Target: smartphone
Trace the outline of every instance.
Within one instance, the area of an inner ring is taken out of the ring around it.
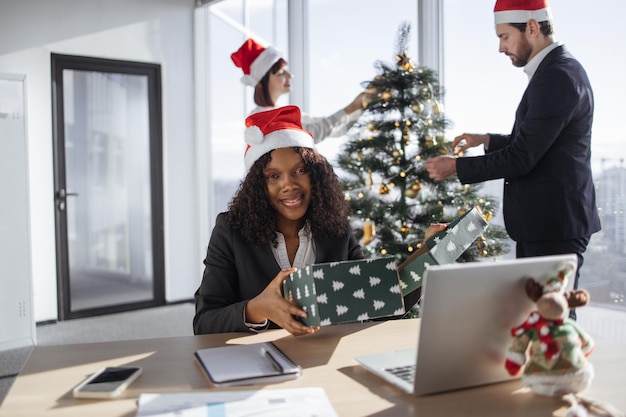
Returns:
[[[100,370],[91,376],[74,388],[73,393],[74,397],[79,398],[98,398],[102,399],[118,397],[128,386],[142,374],[142,369],[139,367],[107,367]]]

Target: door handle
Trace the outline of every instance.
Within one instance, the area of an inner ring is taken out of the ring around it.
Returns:
[[[57,207],[59,211],[64,211],[66,207],[66,198],[69,196],[77,196],[80,194],[73,192],[68,192],[64,189],[61,189],[56,192],[55,198],[57,201]]]
[[[73,192],[66,192],[66,190],[64,189],[59,189],[56,194],[56,198],[59,200],[64,199],[69,196],[77,196],[80,194]]]

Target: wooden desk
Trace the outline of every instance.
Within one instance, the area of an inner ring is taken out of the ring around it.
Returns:
[[[340,416],[482,416],[563,416],[569,404],[559,399],[537,396],[523,389],[520,380],[419,398],[406,394],[363,369],[352,360],[356,355],[416,346],[419,319],[340,325],[324,327],[316,335],[294,338],[281,329],[252,336],[238,333],[56,346],[40,346],[35,348],[0,408],[0,416],[77,416],[84,417],[113,416],[134,417],[136,412],[136,400],[141,392],[157,392],[207,391],[211,389],[193,358],[193,352],[198,349],[230,343],[251,343],[272,340],[304,368],[303,376],[296,380],[252,388],[263,389],[322,386]],[[599,342],[591,358],[596,370],[596,378],[584,397],[609,403],[621,410],[626,410],[626,346]],[[105,365],[137,365],[143,367],[145,373],[117,400],[77,400],[72,397],[70,390],[84,378]]]

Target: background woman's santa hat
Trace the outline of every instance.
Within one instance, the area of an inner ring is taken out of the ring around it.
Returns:
[[[538,22],[547,21],[552,19],[550,8],[547,0],[497,0],[494,9],[495,24],[508,23],[525,23],[532,18]]]
[[[241,68],[244,74],[240,80],[244,84],[254,87],[280,58],[282,58],[282,54],[272,46],[264,46],[252,39],[247,39],[237,51],[231,54],[231,58],[233,62],[237,67]]]
[[[246,169],[250,168],[258,158],[270,151],[280,148],[291,147],[299,147],[314,148],[314,141],[312,135],[301,127],[301,114],[300,109],[296,106],[285,106],[279,108],[252,114],[245,121],[246,126],[245,139],[247,146],[244,157]]]

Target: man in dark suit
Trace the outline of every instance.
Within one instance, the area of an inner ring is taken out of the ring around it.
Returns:
[[[585,71],[579,62],[560,44],[554,41],[551,14],[547,0],[497,0],[495,7],[496,33],[499,39],[499,51],[508,56],[515,67],[523,67],[529,78],[529,82],[516,112],[515,122],[510,135],[488,134],[461,134],[452,141],[455,152],[462,152],[468,148],[483,145],[486,153],[481,156],[458,158],[450,156],[434,157],[424,163],[430,177],[437,181],[456,174],[462,183],[475,183],[504,177],[503,211],[506,228],[511,238],[516,241],[516,256],[521,257],[574,253],[578,255],[578,271],[583,262],[583,255],[592,234],[601,230],[590,163],[592,125],[594,106],[593,93]],[[575,288],[579,284],[576,273]]]

